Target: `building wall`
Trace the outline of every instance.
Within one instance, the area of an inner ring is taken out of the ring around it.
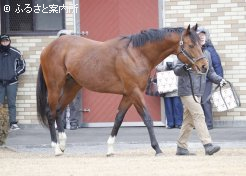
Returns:
[[[172,0],[163,0],[163,25],[167,27],[184,26],[188,26],[188,24],[194,25],[197,23],[203,26],[209,30],[212,41],[221,58],[225,76],[226,79],[232,82],[240,96],[242,104],[240,108],[236,108],[227,112],[214,112],[214,119],[217,123],[217,125],[240,126],[245,126],[246,118],[246,68],[245,70],[246,62],[245,56],[246,50],[246,4],[245,0],[195,0],[186,1]]]
[[[37,74],[39,66],[39,57],[43,48],[58,36],[19,36],[17,37],[11,37],[12,45],[21,51],[26,62],[26,71],[19,79],[19,86],[17,96],[17,119],[20,124],[38,124],[36,108],[36,84]],[[66,13],[66,29],[73,31],[74,25],[73,14],[71,9],[70,13]],[[73,3],[72,0],[66,0],[64,5],[68,6]]]

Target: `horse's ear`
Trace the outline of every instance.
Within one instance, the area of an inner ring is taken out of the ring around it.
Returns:
[[[187,36],[190,32],[190,24],[189,24],[186,30],[186,31]]]
[[[195,31],[197,31],[198,27],[198,26],[197,22],[196,25],[191,28]]]
[[[148,31],[144,29],[139,32],[144,33]]]

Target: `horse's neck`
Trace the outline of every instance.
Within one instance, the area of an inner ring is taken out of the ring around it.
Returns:
[[[145,47],[143,47],[144,52],[147,57],[152,68],[153,68],[157,65],[167,57],[172,54],[177,54],[177,49],[180,38],[178,34],[174,34],[161,41],[159,41],[151,42],[145,45]]]

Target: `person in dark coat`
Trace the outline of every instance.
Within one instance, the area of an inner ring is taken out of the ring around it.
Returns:
[[[202,48],[203,51],[206,51],[205,50],[209,52],[211,57],[212,66],[217,75],[224,77],[223,72],[223,70],[220,57],[218,54],[211,41],[210,38],[208,30],[202,27],[199,27],[197,32],[201,40]],[[205,119],[207,127],[209,130],[213,129],[213,121],[212,104],[210,100],[211,99],[207,100],[207,96],[208,98],[212,92],[212,90],[213,84],[209,78],[207,78],[206,81],[206,85],[204,93],[202,97],[202,103],[203,101],[202,107],[205,115]]]
[[[9,114],[10,130],[16,130],[20,129],[17,124],[16,117],[16,100],[18,84],[18,77],[25,72],[25,62],[19,50],[11,46],[11,41],[9,35],[1,35],[0,38],[1,45],[0,46],[0,104],[4,104],[4,100],[6,95],[7,99]]]

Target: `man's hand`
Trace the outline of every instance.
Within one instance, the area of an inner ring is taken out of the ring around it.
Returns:
[[[226,85],[227,83],[225,79],[222,79],[220,82],[220,87],[222,87]]]
[[[183,64],[183,68],[186,72],[187,71],[191,70],[191,67],[186,64],[184,66]]]

